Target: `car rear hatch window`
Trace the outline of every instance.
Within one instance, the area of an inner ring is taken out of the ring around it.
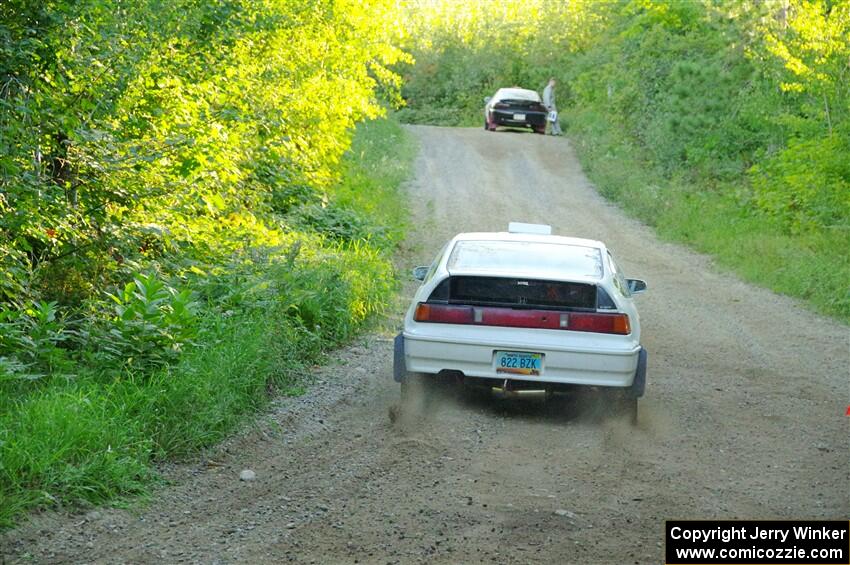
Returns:
[[[493,107],[499,109],[516,109],[537,110],[542,109],[541,99],[536,92],[522,89],[504,89],[497,93],[493,102]]]
[[[590,283],[538,280],[522,278],[487,277],[471,276],[453,276],[442,281],[431,294],[428,301],[437,303],[522,308],[593,311],[597,309],[597,285]]]
[[[456,242],[447,263],[447,269],[451,275],[471,273],[508,275],[538,279],[561,279],[565,278],[599,280],[603,275],[603,264],[601,252],[597,248],[572,244],[513,241],[466,240]]]
[[[541,100],[539,94],[535,91],[523,89],[517,89],[514,88],[510,89],[500,89],[495,96],[496,101],[508,100],[527,101],[539,102]]]
[[[453,276],[442,281],[432,292],[428,300],[417,305],[414,314],[414,321],[425,323],[439,323],[537,329],[562,330],[626,335],[631,332],[628,315],[614,311],[614,305],[605,290],[592,283],[540,280],[503,277]]]
[[[494,104],[494,107],[498,109],[519,109],[538,110],[542,108],[542,104],[538,101],[511,99],[503,99]]]

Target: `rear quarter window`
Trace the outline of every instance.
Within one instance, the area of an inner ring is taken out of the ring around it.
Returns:
[[[430,265],[422,284],[429,282],[433,277],[450,243],[446,243],[443,247],[438,253]]]
[[[614,285],[618,292],[625,297],[630,297],[631,295],[623,273],[614,260],[609,251],[608,256],[609,269],[611,269]]]

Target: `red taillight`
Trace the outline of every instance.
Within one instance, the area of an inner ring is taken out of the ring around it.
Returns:
[[[468,306],[455,306],[421,303],[419,303],[414,314],[414,320],[421,322],[452,323],[455,324],[469,324],[474,323],[474,315],[473,308]]]
[[[518,310],[502,308],[479,308],[477,316],[480,325],[529,328],[558,329],[561,324],[561,318],[566,325],[568,314],[550,311],[530,310]]]
[[[570,315],[570,321],[568,329],[575,331],[580,331],[626,335],[630,333],[630,325],[628,316],[624,314],[577,313]]]
[[[510,107],[508,104],[499,102],[499,103],[494,104],[494,106],[493,107],[497,109],[506,109]]]
[[[541,310],[527,310],[506,308],[461,306],[438,304],[418,303],[414,315],[414,320],[418,322],[465,324],[488,326],[552,329],[626,335],[630,333],[629,317],[625,314],[613,313],[582,313]]]

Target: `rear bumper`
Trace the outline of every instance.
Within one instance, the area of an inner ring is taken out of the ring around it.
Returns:
[[[396,366],[394,372],[396,380],[403,380],[405,372],[437,374],[442,371],[459,371],[467,376],[474,377],[531,381],[549,383],[627,388],[631,386],[638,397],[642,395],[645,381],[646,353],[641,346],[626,349],[586,350],[575,348],[529,347],[518,348],[514,345],[504,343],[456,342],[400,334],[396,339]],[[523,351],[543,354],[543,370],[540,376],[522,375],[512,375],[496,372],[494,360],[496,351]]]
[[[491,110],[491,121],[497,125],[518,127],[527,126],[541,127],[545,126],[547,113],[532,111],[509,110]],[[521,120],[515,120],[514,116],[518,114],[522,114],[526,117]]]

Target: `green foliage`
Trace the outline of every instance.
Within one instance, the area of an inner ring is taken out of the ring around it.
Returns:
[[[8,299],[49,299],[68,306],[99,295],[103,288],[127,283],[134,273],[123,266],[132,261],[142,264],[169,254],[213,262],[247,241],[274,245],[275,215],[319,198],[341,177],[341,157],[350,145],[350,131],[357,122],[383,113],[377,94],[393,100],[399,78],[386,68],[405,57],[392,43],[396,33],[386,0],[351,3],[344,0],[231,0],[224,2],[141,0],[94,0],[44,3],[16,0],[2,4],[0,22],[0,215],[0,266],[15,277],[3,277],[0,290]]]
[[[388,253],[402,232],[402,208],[389,213],[400,180],[373,175],[372,165],[386,158],[374,150],[392,150],[390,158],[405,162],[409,146],[396,125],[374,125],[374,134],[360,133],[358,157],[350,152],[355,125],[379,117],[398,100],[399,77],[388,68],[407,57],[393,45],[401,32],[389,0],[228,0],[219,2],[146,0],[0,1],[0,524],[7,525],[24,509],[55,503],[99,502],[140,491],[150,479],[153,459],[191,451],[222,437],[242,415],[264,404],[271,389],[288,386],[327,349],[350,336],[388,301],[395,282]],[[376,138],[381,131],[395,136],[399,152]]]
[[[94,349],[94,355],[100,364],[119,364],[137,370],[144,370],[154,366],[161,366],[176,360],[181,352],[196,335],[196,312],[198,305],[193,299],[190,289],[177,290],[161,281],[153,274],[147,275],[139,274],[119,292],[107,295],[114,303],[114,312],[100,329],[95,322],[92,332],[86,336],[86,345]]]
[[[406,47],[414,55],[415,65],[405,64],[398,67],[405,80],[402,92],[407,105],[399,113],[400,119],[413,123],[430,123],[442,125],[481,125],[483,98],[492,95],[498,87],[516,85],[541,91],[549,77],[565,78],[564,58],[587,45],[603,27],[616,3],[608,0],[578,0],[567,3],[543,0],[505,1],[496,6],[483,2],[436,2],[423,0],[406,3],[409,34]],[[567,89],[561,89],[557,99],[562,105],[568,97]]]
[[[850,321],[850,295],[846,282],[850,276],[850,256],[847,252],[846,233],[839,229],[790,233],[773,219],[753,212],[749,200],[751,196],[734,183],[708,190],[694,190],[693,181],[682,177],[666,179],[646,159],[639,147],[631,143],[603,116],[586,107],[569,113],[574,144],[588,174],[604,195],[621,203],[625,209],[656,229],[662,237],[686,243],[703,252],[712,254],[719,264],[733,269],[743,278],[782,293],[803,298],[822,312]]]
[[[495,8],[486,3],[419,2],[408,13],[413,30],[407,42],[417,65],[398,68],[407,80],[403,92],[408,105],[399,115],[410,122],[480,126],[483,98],[502,86],[516,85],[539,90],[550,75],[558,79],[557,96],[561,119],[568,125],[584,164],[599,190],[666,233],[716,254],[748,278],[811,301],[824,311],[850,318],[844,266],[837,269],[843,276],[824,276],[825,269],[804,266],[850,262],[846,244],[850,215],[847,165],[850,98],[850,0],[781,0],[732,2],[643,0],[561,3],[508,1]],[[731,218],[700,213],[705,209],[724,210]],[[722,226],[734,223],[727,234],[706,222],[708,218]],[[528,34],[517,22],[538,33]]]
[[[833,124],[849,120],[847,103],[848,94],[847,63],[850,52],[850,3],[844,0],[829,2],[821,0],[800,0],[785,8],[782,26],[762,25],[760,30],[764,36],[764,45],[760,47],[774,57],[774,61],[782,64],[781,68],[774,68],[774,76],[779,80],[782,91],[800,93],[800,110],[807,118],[817,120],[827,126],[829,134],[833,134]]]
[[[316,204],[299,208],[296,212],[297,223],[304,227],[325,235],[332,239],[341,242],[368,241],[375,240],[379,246],[385,247],[387,238],[384,228],[370,225],[357,213],[352,210],[332,205],[320,205]]]
[[[779,220],[794,232],[808,231],[819,226],[830,226],[840,229],[850,230],[850,137],[836,134],[825,138],[789,140],[788,146],[776,155],[753,167],[749,171],[757,206]]]
[[[331,195],[334,204],[350,209],[358,210],[369,225],[382,227],[388,244],[394,245],[403,241],[407,215],[407,208],[403,198],[399,197],[399,187],[409,176],[416,148],[411,139],[394,119],[367,121],[359,126],[348,158],[343,161],[343,181],[333,188]]]
[[[6,365],[13,363],[7,353],[15,352],[19,368],[12,379],[0,379],[0,526],[8,526],[28,508],[85,502],[101,503],[144,491],[154,476],[152,465],[162,458],[185,455],[223,439],[244,416],[266,405],[272,392],[297,395],[308,385],[311,368],[321,361],[326,350],[353,336],[371,317],[384,311],[397,285],[389,254],[393,247],[381,248],[371,239],[337,243],[312,230],[281,232],[269,230],[260,232],[273,245],[232,248],[223,261],[203,262],[191,255],[161,257],[159,265],[178,274],[169,278],[155,271],[135,274],[130,282],[111,292],[108,305],[95,300],[70,327],[55,304],[34,305],[28,310],[8,309],[0,315],[0,357]],[[339,209],[348,209],[373,225],[388,221],[386,233],[400,238],[404,216],[396,201],[414,150],[398,124],[383,119],[359,125],[351,150],[343,157],[341,180],[327,188],[327,198]],[[74,378],[63,378],[47,369],[45,357],[22,355],[19,340],[32,335],[41,335],[40,348],[56,347],[73,364]],[[33,383],[24,376],[38,369],[45,378]]]
[[[22,309],[0,308],[0,381],[19,379],[32,380],[63,371],[68,365],[65,352],[60,346],[71,337],[72,333],[61,318],[55,302],[28,303]]]

